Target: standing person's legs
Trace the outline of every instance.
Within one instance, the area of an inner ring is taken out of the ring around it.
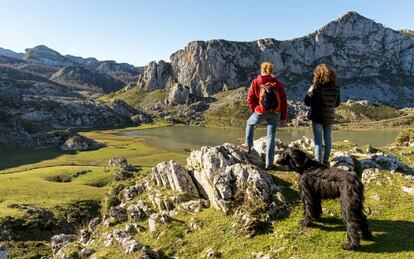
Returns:
[[[275,152],[275,136],[280,116],[280,113],[268,113],[267,115],[266,113],[267,129],[267,134],[266,155],[266,167],[273,165]]]
[[[332,136],[331,138],[332,132],[332,125],[324,125],[323,128],[323,132],[325,148],[324,152],[323,163],[326,163],[327,165],[330,156],[332,144]]]
[[[246,130],[245,142],[245,146],[250,148],[253,146],[254,134],[254,126],[260,122],[262,121],[263,114],[257,114],[259,113],[254,112],[249,118],[247,121]]]
[[[322,141],[323,125],[312,121],[312,126],[315,144],[315,158],[318,162],[322,162],[322,150],[323,146],[322,145]]]

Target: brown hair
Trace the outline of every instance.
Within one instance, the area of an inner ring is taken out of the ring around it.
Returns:
[[[272,74],[273,70],[273,65],[269,62],[265,61],[267,62],[263,62],[261,65],[261,73],[268,74]]]
[[[335,71],[330,68],[327,64],[319,64],[315,69],[313,73],[313,78],[312,82],[314,86],[328,83],[336,83],[336,75]]]

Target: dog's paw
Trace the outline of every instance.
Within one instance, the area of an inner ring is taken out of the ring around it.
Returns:
[[[372,241],[374,238],[371,232],[367,232],[369,233],[362,234],[362,240],[368,241]]]
[[[345,243],[342,245],[342,248],[345,250],[355,250],[359,248],[359,244]]]
[[[299,225],[303,226],[304,227],[315,227],[315,224],[311,221],[305,219],[300,221],[299,220]]]

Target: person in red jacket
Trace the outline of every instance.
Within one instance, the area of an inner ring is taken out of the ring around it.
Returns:
[[[254,126],[262,122],[267,122],[267,129],[266,162],[266,169],[271,169],[273,166],[275,151],[275,133],[280,120],[281,127],[285,124],[287,117],[287,102],[286,93],[283,84],[275,79],[277,78],[273,74],[273,65],[269,62],[263,62],[261,65],[261,75],[252,81],[248,93],[248,105],[252,113],[252,114],[247,121],[245,143],[240,147],[249,154],[253,145],[254,130]],[[273,86],[278,93],[277,103],[278,101],[279,103],[275,109],[268,111],[263,103],[263,96],[262,96],[264,87],[271,89]]]

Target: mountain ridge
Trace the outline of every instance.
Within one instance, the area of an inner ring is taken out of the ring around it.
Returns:
[[[412,58],[414,54],[414,41],[410,38],[393,29],[387,28],[380,24],[355,12],[349,12],[308,35],[289,40],[261,39],[254,41],[242,42],[221,40],[191,41],[183,48],[171,54],[170,58],[171,62],[152,62],[144,68],[144,72],[138,78],[137,87],[149,91],[157,89],[171,90],[176,83],[190,88],[190,94],[198,99],[211,96],[225,89],[233,89],[248,85],[258,72],[260,63],[265,60],[272,62],[276,65],[276,74],[282,82],[286,83],[289,96],[292,100],[300,100],[306,87],[308,87],[314,67],[320,63],[327,63],[333,66],[338,72],[339,84],[343,85],[343,99],[363,99],[403,107],[412,105],[411,99],[414,98],[414,62]]]

